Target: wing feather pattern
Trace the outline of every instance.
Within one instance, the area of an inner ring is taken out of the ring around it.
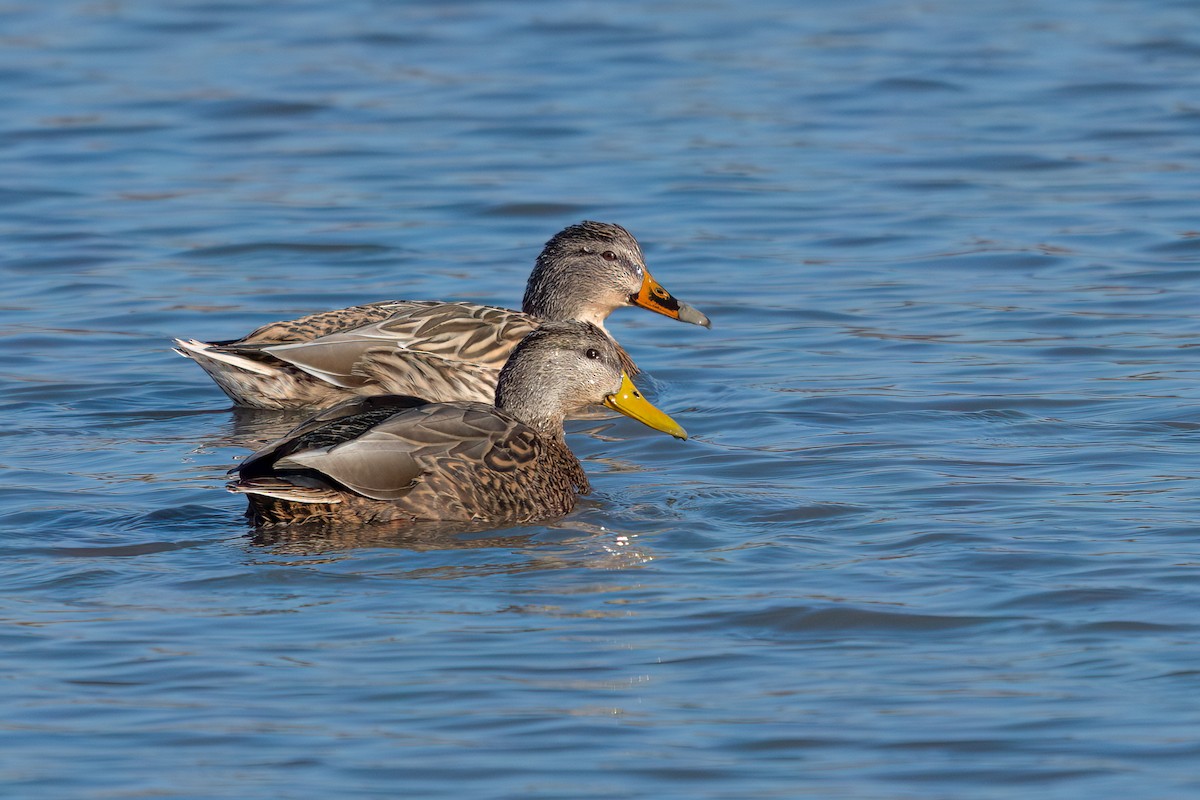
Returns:
[[[257,505],[267,521],[286,521],[291,503],[304,505],[296,516],[318,516],[313,507],[323,502],[342,504],[336,513],[367,521],[403,519],[525,520],[568,511],[574,504],[575,492],[589,490],[581,466],[561,440],[543,438],[535,430],[490,406],[476,403],[425,403],[415,397],[364,397],[327,410],[297,427],[287,436],[250,457],[238,470],[232,490],[263,498]]]
[[[537,326],[535,320],[520,312],[468,303],[395,302],[345,309],[354,320],[387,312],[387,316],[353,327],[347,327],[301,341],[298,332],[333,329],[332,312],[261,328],[244,341],[215,348],[220,352],[249,359],[255,356],[281,362],[317,380],[340,390],[406,393],[441,401],[462,400],[491,401],[498,372],[517,343]],[[264,341],[270,335],[291,337],[281,342]]]

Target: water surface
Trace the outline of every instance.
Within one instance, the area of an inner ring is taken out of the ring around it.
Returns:
[[[1200,105],[1200,41],[1192,3],[1150,2],[704,3],[15,3],[0,8],[0,234],[5,242],[0,310],[0,779],[13,797],[952,798],[1192,797],[1200,791],[1200,532],[1196,520]],[[584,217],[623,223],[640,238],[657,279],[714,319],[711,332],[626,309],[609,326],[647,372],[643,387],[693,435],[685,444],[609,416],[572,422],[570,440],[598,490],[565,519],[505,529],[254,533],[243,521],[243,499],[223,491],[224,473],[277,420],[235,411],[199,369],[168,351],[170,337],[231,338],[269,320],[375,299],[443,297],[515,305],[542,242]]]

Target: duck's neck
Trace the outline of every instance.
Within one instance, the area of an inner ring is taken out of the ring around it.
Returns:
[[[524,380],[527,376],[509,376],[496,387],[495,407],[534,429],[545,437],[565,441],[564,422],[565,414],[562,410],[562,386],[544,387],[534,380]],[[515,370],[521,372],[519,364]]]
[[[610,304],[585,296],[580,296],[579,291],[587,292],[591,287],[585,283],[581,283],[581,276],[576,275],[570,276],[544,262],[540,257],[527,284],[522,304],[522,311],[542,321],[579,321],[591,323],[604,330],[604,321],[614,309]]]
[[[565,431],[562,418],[555,419],[539,415],[522,414],[519,410],[514,412],[506,409],[500,409],[505,411],[515,418],[538,431],[543,438],[550,440],[554,440],[565,443]]]
[[[577,321],[590,323],[607,333],[604,323],[612,309],[600,307],[594,304],[575,302],[570,303],[558,302],[545,298],[532,300],[527,292],[521,311],[543,322],[552,321]]]

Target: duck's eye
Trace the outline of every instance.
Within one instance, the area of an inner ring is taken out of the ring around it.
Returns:
[[[586,352],[586,357],[592,360],[596,360],[600,358],[600,354],[597,350],[593,348],[589,348]]]
[[[608,261],[615,261],[617,257],[615,253],[609,249],[601,253],[602,258]]]

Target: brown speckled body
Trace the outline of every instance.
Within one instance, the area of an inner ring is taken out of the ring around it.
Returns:
[[[402,393],[442,402],[459,401],[492,402],[500,368],[523,337],[544,321],[580,320],[599,325],[617,306],[648,303],[638,298],[638,287],[648,279],[637,242],[623,227],[603,223],[585,222],[565,229],[547,243],[528,282],[523,312],[480,304],[430,301],[387,301],[328,311],[264,325],[242,339],[212,343],[188,339],[175,339],[176,352],[196,361],[237,405],[276,410],[324,408],[352,397]],[[660,291],[648,307],[686,321],[707,325],[708,319],[655,285]],[[628,374],[638,373],[627,353],[618,351]]]
[[[521,339],[538,325],[537,320],[521,312],[478,304],[429,301],[391,301],[316,314],[291,321],[272,323],[235,342],[211,344],[177,341],[181,351],[198,362],[236,404],[271,409],[322,408],[359,395],[411,394],[435,401],[462,400],[491,403],[500,369]]]
[[[331,522],[360,524],[403,523],[430,520],[522,523],[541,518],[564,515],[573,509],[577,495],[590,493],[590,485],[580,463],[561,439],[538,440],[530,428],[519,426],[502,446],[479,439],[468,439],[453,451],[427,460],[427,473],[405,496],[394,500],[378,500],[354,494],[341,493],[334,502],[301,502],[259,494],[250,494],[252,518],[261,525]],[[230,486],[235,491],[244,492],[257,487],[254,479]]]
[[[435,403],[404,395],[363,396],[328,408],[307,419],[282,438],[257,451],[238,467],[228,489],[249,495],[251,516],[261,525],[321,522],[402,523],[423,520],[518,523],[568,513],[574,506],[577,495],[591,490],[582,466],[566,445],[562,423],[567,414],[627,391],[617,348],[601,330],[588,323],[547,323],[524,339],[500,373],[495,405],[470,402]],[[660,429],[685,437],[681,429],[664,416],[669,425]]]

